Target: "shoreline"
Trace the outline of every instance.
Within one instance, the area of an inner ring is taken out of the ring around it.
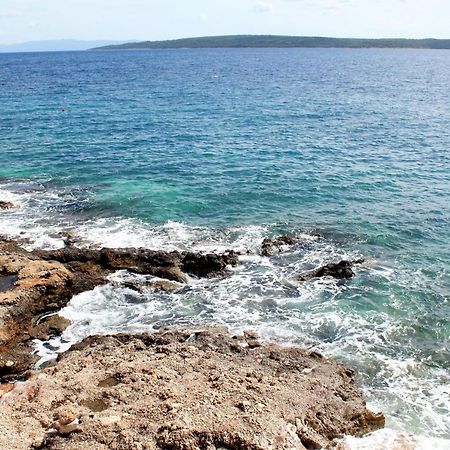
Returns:
[[[150,57],[102,52],[12,57],[1,69],[5,83],[2,108],[5,117],[0,188],[0,235],[15,241],[28,252],[18,250],[8,263],[11,274],[0,274],[0,289],[6,312],[15,316],[7,320],[11,339],[3,347],[2,369],[9,381],[26,381],[30,369],[44,368],[72,346],[92,336],[155,333],[164,328],[225,325],[231,336],[242,336],[245,331],[256,332],[262,341],[312,350],[355,370],[368,408],[386,415],[386,429],[350,443],[351,450],[391,450],[394,435],[408,434],[418,441],[415,450],[450,448],[449,336],[450,324],[449,294],[450,238],[448,149],[450,135],[441,132],[450,120],[447,97],[450,80],[450,62],[441,51],[274,51],[263,49],[249,52],[233,51],[169,51]],[[133,249],[178,252],[176,281],[114,267],[128,267],[131,255],[120,266],[116,250]],[[222,276],[202,278],[182,270],[181,253],[221,254],[228,250],[235,250],[239,263]],[[362,259],[366,261],[352,268],[335,266],[343,275],[355,273],[351,280],[326,277],[329,264]],[[273,253],[262,241],[290,234],[299,241]],[[69,251],[49,255],[65,247],[72,247],[72,261],[62,261]],[[104,267],[106,254],[117,258],[113,268]],[[55,73],[63,84],[54,85]],[[89,254],[73,249],[94,250]]]
[[[139,384],[142,394],[153,398],[148,386],[165,379],[187,390],[177,408],[168,407],[168,413],[190,410],[184,417],[182,430],[170,448],[196,448],[206,442],[237,448],[312,448],[338,445],[336,440],[347,434],[359,436],[384,426],[384,415],[369,412],[355,381],[355,371],[313,352],[260,342],[256,334],[248,332],[242,336],[230,336],[224,329],[205,327],[198,329],[166,329],[155,334],[90,337],[59,356],[57,361],[40,370],[32,368],[37,358],[30,353],[32,339],[44,339],[60,335],[70,322],[56,314],[76,294],[106,283],[108,274],[125,269],[138,273],[156,275],[162,279],[151,289],[164,290],[178,289],[187,282],[187,275],[201,278],[227,277],[228,267],[239,264],[239,255],[232,251],[218,254],[168,252],[139,249],[78,249],[69,240],[65,248],[55,251],[25,251],[17,242],[3,239],[0,243],[0,264],[3,277],[11,277],[0,294],[0,379],[0,403],[6,406],[0,420],[7,431],[5,439],[18,438],[17,449],[29,448],[37,442],[45,448],[77,448],[75,442],[90,436],[97,445],[122,423],[124,413],[137,420],[137,411],[125,412],[132,393],[121,393],[120,400],[95,411],[98,399],[94,401],[94,413],[83,403],[92,383],[90,379],[92,370],[107,379],[113,367],[104,361],[112,361],[120,366],[125,358],[128,365],[125,373],[137,373],[140,358],[150,358],[154,368],[166,372]],[[341,261],[298,276],[301,282],[320,276],[352,277],[351,266],[357,262]],[[204,414],[194,408],[198,401],[188,396],[191,384],[202,391],[209,390],[209,395],[202,397],[203,411],[215,411],[207,426],[200,426]],[[176,433],[153,430],[150,447],[125,446],[119,441],[116,448],[168,448],[169,440],[162,446],[161,439],[174,439]],[[287,237],[264,241],[263,250],[266,254],[280,251],[291,242]],[[243,381],[251,371],[258,374],[254,393]],[[293,399],[294,404],[288,415],[284,410],[287,399],[297,388],[302,394]],[[191,373],[188,386],[169,370],[175,363],[179,374]],[[78,389],[67,391],[71,376],[78,377]],[[221,375],[216,379],[209,364],[213,360]],[[12,417],[26,431],[19,433],[10,421]],[[67,361],[73,364],[70,375],[63,375]],[[227,377],[230,373],[241,374],[230,385]],[[100,352],[90,365],[85,363],[93,352]],[[263,408],[265,414],[256,406],[269,399],[271,403]],[[58,408],[54,409],[54,392],[59,392]],[[151,414],[162,414],[160,404],[151,410]],[[232,397],[226,397],[231,387],[238,389]],[[279,426],[274,428],[271,420],[279,416]],[[224,398],[219,402],[211,400],[216,394]],[[160,426],[166,426],[167,417],[163,416]],[[123,431],[131,429],[127,418]],[[162,357],[166,362],[162,367],[157,363]],[[223,374],[226,388],[219,383]],[[63,417],[75,414],[69,422]],[[185,353],[190,356],[180,360],[180,355]],[[73,367],[83,368],[78,375]],[[105,410],[109,415],[97,416]],[[192,355],[197,363],[189,362]],[[194,356],[198,350],[203,357]],[[236,424],[239,414],[244,416]],[[242,401],[236,406],[237,397]]]

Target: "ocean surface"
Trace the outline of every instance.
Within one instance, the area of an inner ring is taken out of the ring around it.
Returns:
[[[61,339],[36,343],[37,352],[47,356],[90,334],[151,331],[163,326],[182,324],[224,324],[233,332],[254,328],[266,339],[313,348],[356,368],[370,407],[386,413],[388,430],[413,433],[425,448],[450,448],[450,51],[347,49],[221,49],[17,54],[0,54],[0,200],[11,201],[21,207],[0,213],[0,234],[22,240],[27,248],[57,248],[63,246],[61,232],[70,231],[80,238],[80,245],[206,251],[232,249],[242,251],[241,263],[227,279],[193,281],[182,293],[137,293],[117,286],[114,280],[138,277],[123,271],[113,275],[110,284],[75,297],[62,313],[73,321]],[[294,275],[329,261],[362,257],[367,259],[349,282],[323,279],[301,285],[293,280]],[[260,244],[265,237],[291,232],[301,238],[298,244],[277,257],[260,257]],[[377,435],[378,442],[387,442],[387,434]]]

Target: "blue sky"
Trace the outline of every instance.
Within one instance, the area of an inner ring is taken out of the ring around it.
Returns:
[[[0,44],[4,44],[35,40],[71,38],[82,39],[152,40],[194,36],[232,34],[280,34],[349,37],[425,37],[450,38],[450,0],[106,0],[0,0]]]

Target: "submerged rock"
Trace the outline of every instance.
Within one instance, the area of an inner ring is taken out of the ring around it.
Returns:
[[[384,416],[367,410],[360,390],[356,387],[354,372],[333,361],[319,358],[302,349],[281,347],[267,342],[256,348],[243,347],[235,343],[257,336],[250,333],[235,340],[222,329],[208,328],[204,329],[164,329],[153,335],[120,335],[111,337],[90,337],[61,356],[55,365],[31,376],[27,382],[17,384],[15,388],[4,394],[0,401],[0,447],[12,450],[39,448],[62,450],[88,448],[197,450],[223,448],[230,449],[279,450],[327,448],[345,434],[359,436],[384,426]]]
[[[155,279],[157,280],[143,281],[145,282],[137,281],[124,281],[118,285],[127,288],[137,292],[142,292],[146,289],[151,289],[157,291],[169,292],[173,292],[182,289],[183,285],[172,281],[165,280],[161,280]]]
[[[328,277],[332,277],[338,279],[348,279],[353,278],[355,274],[352,268],[354,265],[363,263],[365,259],[359,259],[361,260],[351,261],[343,260],[337,263],[329,263],[311,271],[298,275],[296,278],[297,281],[308,281],[315,278]]]
[[[299,240],[293,236],[289,235],[284,235],[272,239],[268,238],[264,239],[261,246],[261,256],[273,256],[281,252],[286,248],[296,244]]]
[[[74,232],[70,231],[63,231],[59,233],[60,236],[63,240],[65,246],[72,246],[82,241],[82,239],[77,236]]]

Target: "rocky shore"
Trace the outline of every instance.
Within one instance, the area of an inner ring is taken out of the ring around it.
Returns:
[[[166,290],[177,289],[194,277],[225,277],[232,266],[239,264],[239,255],[232,251],[219,254],[153,251],[144,249],[80,249],[68,242],[65,248],[55,251],[26,251],[17,242],[1,239],[0,244],[0,407],[0,449],[181,449],[303,449],[332,448],[339,445],[337,439],[346,434],[358,436],[383,427],[384,416],[367,411],[361,392],[356,388],[354,371],[313,352],[261,342],[251,331],[242,336],[230,336],[223,328],[167,329],[152,335],[124,335],[89,338],[58,358],[56,363],[40,371],[32,369],[37,358],[31,354],[31,341],[58,335],[68,326],[68,321],[56,314],[75,295],[108,282],[107,277],[119,269],[157,277],[153,288]],[[299,283],[323,276],[346,278],[353,276],[352,266],[361,262],[340,261],[329,264],[298,276]],[[274,254],[295,243],[294,238],[280,237],[262,244],[262,254]]]
[[[0,244],[0,380],[13,379],[31,368],[36,359],[30,353],[30,344],[33,339],[45,339],[59,333],[67,327],[68,322],[56,315],[51,315],[65,306],[74,295],[93,289],[97,286],[107,283],[107,276],[116,271],[124,269],[132,272],[160,277],[161,281],[156,282],[156,287],[162,289],[170,289],[170,282],[186,283],[189,276],[202,277],[212,277],[225,276],[229,267],[238,264],[238,255],[232,251],[221,254],[209,254],[154,251],[142,249],[81,249],[69,246],[57,251],[36,250],[29,252],[20,247],[16,241],[2,240]]]
[[[384,417],[367,411],[360,392],[355,386],[355,371],[315,354],[292,348],[281,348],[272,344],[258,344],[253,334],[232,338],[223,329],[202,329],[198,330],[162,330],[154,335],[91,337],[60,357],[57,364],[31,376],[27,382],[21,384],[3,397],[0,422],[4,438],[0,438],[0,447],[15,449],[35,448],[60,450],[69,449],[169,449],[184,450],[207,449],[308,449],[327,448],[337,443],[336,439],[345,434],[361,435],[383,426]]]

